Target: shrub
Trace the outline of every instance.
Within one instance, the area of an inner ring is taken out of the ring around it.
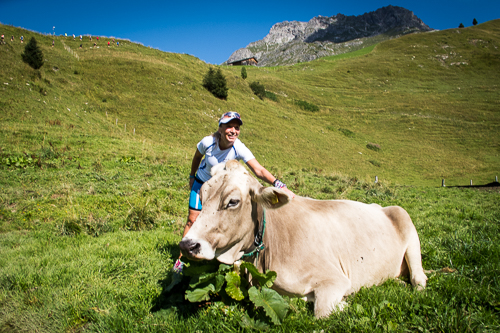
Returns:
[[[247,77],[247,72],[245,67],[242,67],[241,72],[241,77],[244,79],[248,78]]]
[[[266,95],[266,93],[264,85],[263,85],[258,82],[252,82],[250,85],[250,87],[254,93],[256,95],[262,100]]]
[[[373,165],[377,167],[380,167],[381,166],[380,162],[379,162],[376,160],[369,160],[369,162]]]
[[[347,129],[339,128],[339,131],[347,137],[351,138],[355,136],[354,132],[351,131]]]
[[[374,143],[368,143],[366,146],[367,148],[375,151],[379,151],[381,148],[382,147],[378,144]]]
[[[302,109],[306,111],[316,112],[319,111],[319,107],[311,103],[301,100],[294,100],[294,104],[298,106]]]
[[[265,93],[265,97],[275,102],[279,101],[278,100],[276,94],[272,93],[273,92],[266,91]]]
[[[203,79],[203,86],[216,97],[222,99],[227,99],[228,91],[226,79],[222,73],[220,67],[216,70],[211,67]]]
[[[24,53],[22,53],[22,60],[34,69],[38,69],[42,67],[43,63],[43,54],[41,50],[38,46],[35,37],[32,37],[28,43],[25,47]]]

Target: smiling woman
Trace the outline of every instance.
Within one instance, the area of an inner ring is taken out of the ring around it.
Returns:
[[[217,131],[213,134],[202,139],[198,144],[192,162],[189,184],[191,189],[189,201],[189,212],[187,222],[184,230],[183,237],[187,234],[193,224],[200,213],[202,205],[199,193],[202,185],[211,178],[211,171],[212,167],[220,163],[224,163],[230,160],[243,160],[256,176],[260,179],[276,187],[287,190],[286,185],[279,180],[260,164],[249,149],[238,139],[243,122],[239,113],[231,111],[223,114],[219,121],[219,126]]]

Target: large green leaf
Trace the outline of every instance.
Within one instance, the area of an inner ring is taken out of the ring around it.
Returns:
[[[183,275],[188,276],[197,276],[205,273],[209,273],[216,272],[217,270],[217,264],[211,262],[207,264],[200,265],[196,262],[192,262],[188,265],[186,264],[183,270]]]
[[[198,288],[191,291],[186,291],[186,299],[193,303],[196,302],[206,301],[210,300],[210,293],[214,293],[215,291],[215,287],[211,284],[210,284],[204,288]]]
[[[193,276],[189,284],[190,288],[194,288],[199,285],[203,283],[208,282],[215,284],[215,277],[220,274],[217,272],[213,272],[215,273],[210,273],[204,274],[197,276]]]
[[[218,293],[222,288],[226,280],[225,281],[225,276],[221,274],[218,274],[215,278],[215,292]]]
[[[226,274],[225,279],[227,282],[226,291],[229,296],[238,301],[239,301],[243,300],[245,296],[243,292],[240,288],[241,283],[241,279],[239,275],[235,272],[230,272]]]
[[[221,263],[219,267],[218,272],[227,272],[233,269],[233,265],[229,265],[223,264]]]
[[[256,307],[263,307],[264,310],[267,316],[269,316],[274,324],[279,325],[281,324],[281,320],[285,317],[288,311],[289,306],[281,296],[275,291],[271,289],[263,287],[260,292],[256,287],[251,287],[248,292],[250,300],[254,303]]]
[[[268,270],[265,274],[259,272],[257,268],[251,263],[247,262],[243,262],[240,267],[240,269],[247,269],[248,271],[252,276],[252,280],[256,280],[260,286],[264,287],[271,288],[277,276],[277,273],[273,271]]]

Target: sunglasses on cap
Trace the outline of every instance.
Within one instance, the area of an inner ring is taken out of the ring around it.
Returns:
[[[230,118],[240,119],[241,121],[241,115],[240,117],[239,113],[232,111],[228,112],[227,112],[222,115],[221,119],[225,119]]]
[[[229,122],[234,119],[239,120],[240,124],[242,124],[241,117],[239,113],[232,111],[231,111],[223,114],[219,121],[219,127],[221,124],[225,124]]]

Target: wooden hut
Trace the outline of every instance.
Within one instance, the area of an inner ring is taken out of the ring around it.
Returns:
[[[246,65],[255,66],[259,63],[255,57],[250,57],[252,58],[248,58],[235,61],[227,63],[229,64],[227,65],[238,66],[242,66]]]

